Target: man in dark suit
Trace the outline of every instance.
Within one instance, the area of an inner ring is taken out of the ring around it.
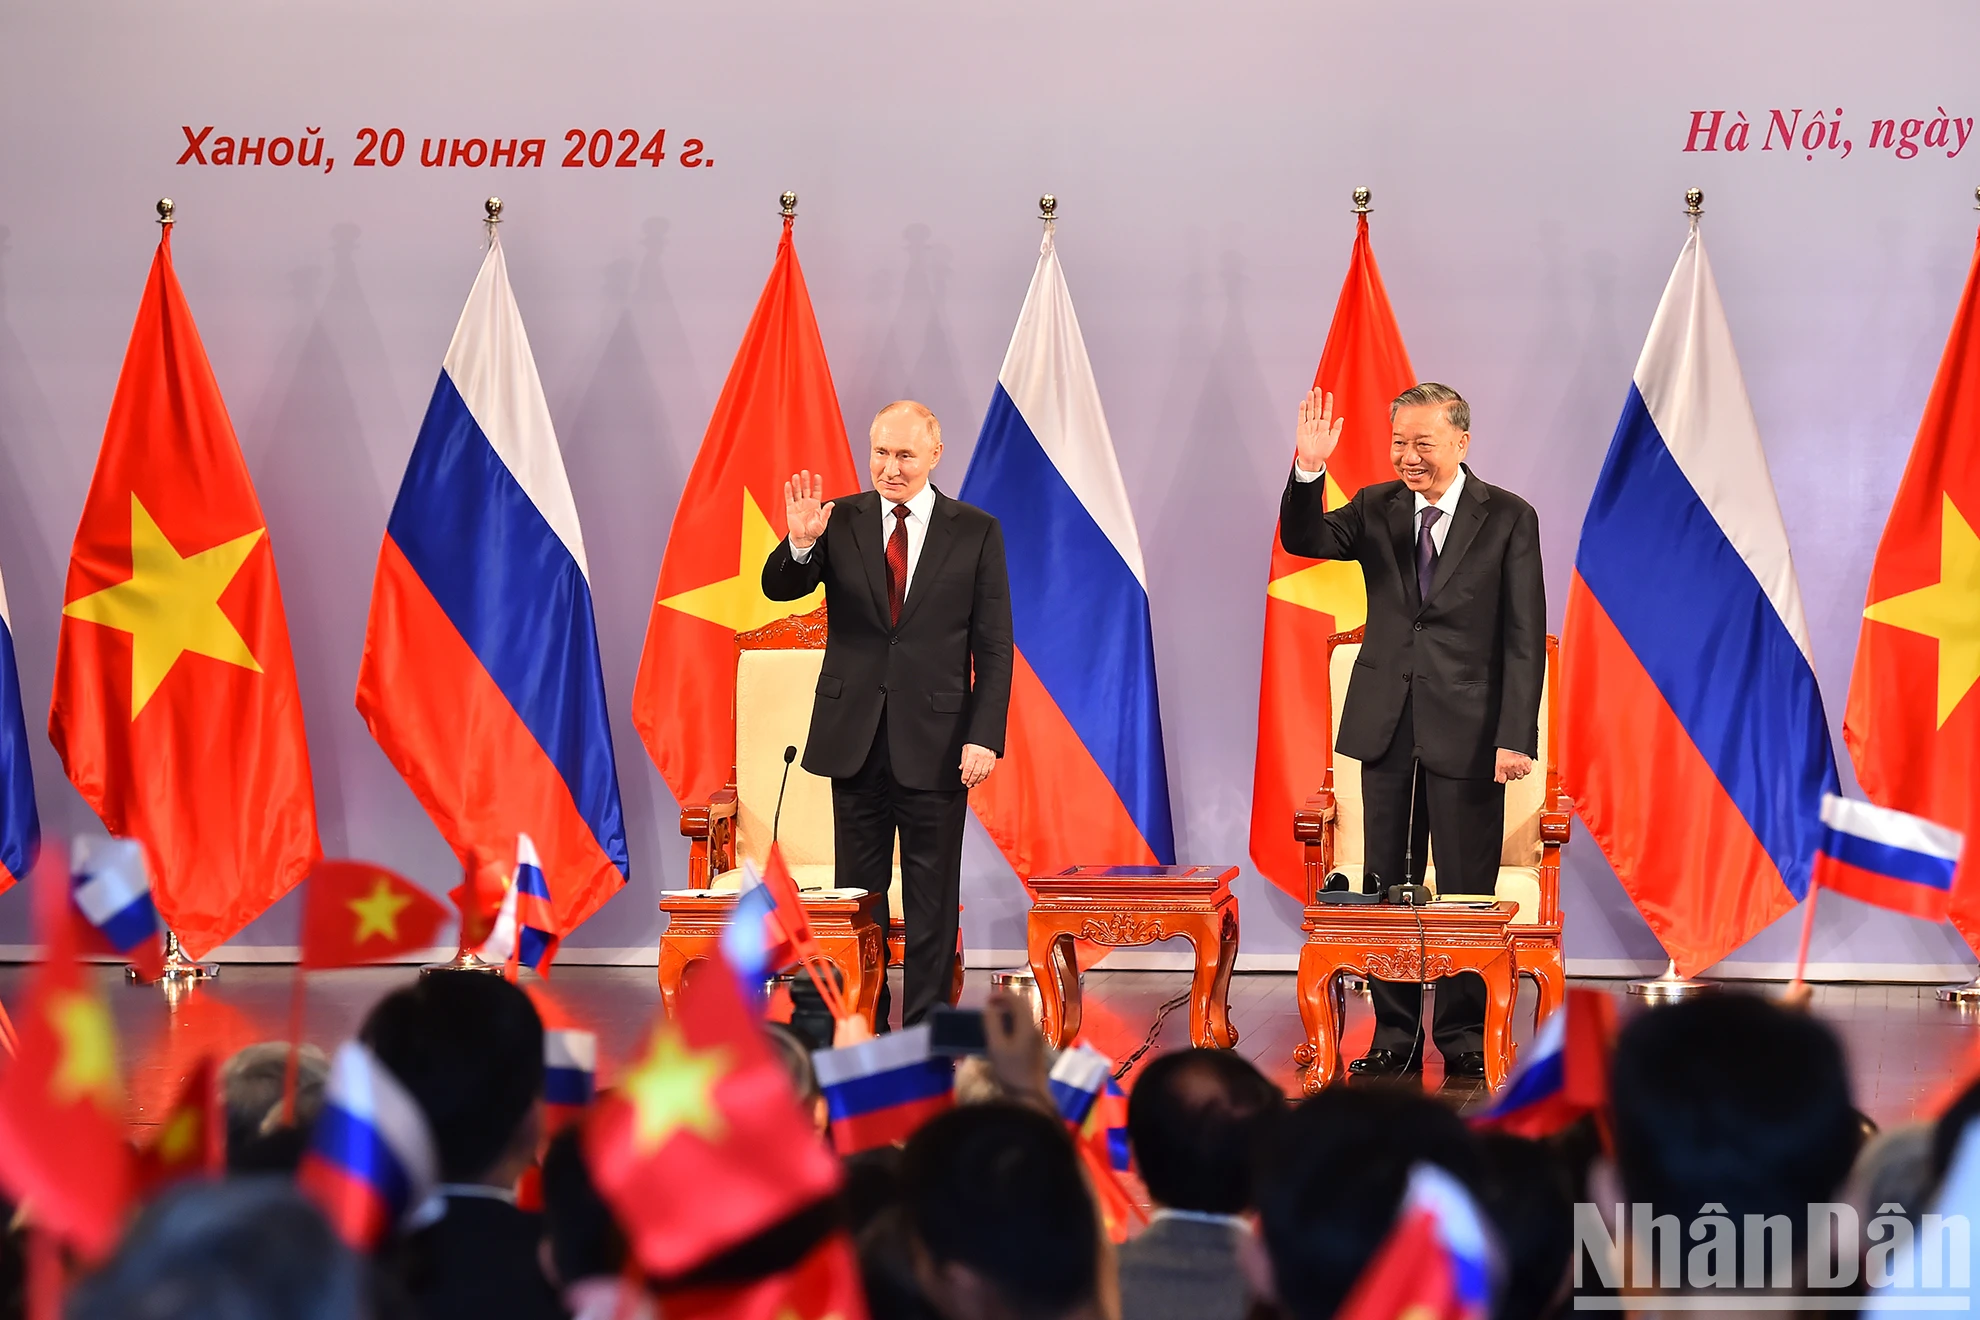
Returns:
[[[941,494],[928,481],[942,453],[939,422],[925,406],[903,400],[880,411],[871,428],[870,468],[875,490],[823,503],[822,477],[801,471],[785,485],[787,536],[762,569],[762,591],[773,600],[799,600],[824,583],[829,634],[803,760],[805,770],[833,780],[837,884],[884,894],[890,889],[895,838],[899,835],[906,932],[903,1023],[912,1026],[947,996],[957,944],[960,866],[968,790],[988,777],[1003,751],[1013,660],[1012,624],[1002,532],[994,516]],[[883,981],[878,1019],[884,1031],[892,996]]]
[[[1282,498],[1281,540],[1289,554],[1358,561],[1368,597],[1365,635],[1343,708],[1335,751],[1361,761],[1365,866],[1384,887],[1402,883],[1406,841],[1415,885],[1434,847],[1441,895],[1491,895],[1495,889],[1503,836],[1504,785],[1533,772],[1545,662],[1546,608],[1536,513],[1517,495],[1479,480],[1463,463],[1469,445],[1469,407],[1455,389],[1427,382],[1402,393],[1391,405],[1391,459],[1400,480],[1364,486],[1339,509],[1326,510],[1324,469],[1342,434],[1331,397],[1314,388],[1300,406],[1295,466]],[[1418,985],[1377,981],[1370,987],[1378,1022],[1370,1050],[1348,1067],[1355,1080],[1412,1075],[1422,1067]],[[1474,973],[1437,980],[1433,1034],[1453,1085],[1476,1086],[1483,1080],[1483,982]]]

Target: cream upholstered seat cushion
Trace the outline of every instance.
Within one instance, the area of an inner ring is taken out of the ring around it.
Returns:
[[[798,748],[798,761],[792,764],[777,836],[785,861],[800,889],[835,887],[834,821],[830,780],[806,772],[801,764],[824,653],[821,649],[743,650],[738,659],[736,694],[737,857],[761,868],[767,859],[787,746]],[[890,911],[897,920],[901,915],[901,891],[897,848],[890,898]],[[730,870],[710,879],[713,888],[735,888],[740,882],[740,870]]]
[[[1540,907],[1540,865],[1543,853],[1541,817],[1545,800],[1549,694],[1553,674],[1549,668],[1541,695],[1539,741],[1540,754],[1533,773],[1506,786],[1505,831],[1496,896],[1516,900],[1520,906],[1514,925],[1538,923]],[[1334,840],[1335,865],[1358,889],[1365,867],[1360,762],[1337,752],[1333,756],[1336,814]],[[1361,645],[1351,642],[1334,648],[1329,673],[1333,728],[1338,729],[1348,682]],[[1437,893],[1434,852],[1428,860],[1427,883]]]

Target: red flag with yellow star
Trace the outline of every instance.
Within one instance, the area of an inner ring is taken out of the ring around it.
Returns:
[[[0,1075],[0,1187],[14,1203],[30,1203],[34,1224],[94,1259],[106,1254],[117,1240],[133,1186],[132,1152],[122,1127],[125,1101],[113,1021],[87,967],[78,961],[78,917],[68,897],[68,876],[55,847],[45,847],[33,870],[35,912],[44,953],[18,1024],[19,1047]]]
[[[735,634],[814,609],[823,600],[823,589],[798,602],[771,602],[760,589],[763,564],[786,533],[782,485],[801,469],[822,474],[827,498],[852,494],[860,488],[823,346],[786,218],[773,268],[739,348],[681,497],[666,548],[634,690],[633,723],[678,802],[703,801],[726,783],[734,765]]]
[[[1980,246],[1974,260],[1913,447],[1873,563],[1844,720],[1844,736],[1861,785],[1872,802],[1939,822],[1974,838],[1980,831],[1980,599]],[[1980,848],[1969,846],[1954,880],[1949,917],[1969,944],[1980,950]]]
[[[448,914],[447,907],[414,882],[374,864],[349,860],[324,860],[310,870],[301,929],[301,965],[312,970],[353,966],[385,961],[431,947]]]
[[[850,1238],[836,1231],[805,1255],[795,1266],[759,1280],[663,1294],[661,1304],[665,1320],[867,1320],[868,1314],[858,1258]]]
[[[1250,842],[1253,863],[1276,885],[1296,898],[1305,898],[1304,856],[1292,833],[1294,811],[1322,785],[1331,721],[1325,682],[1329,636],[1361,626],[1366,618],[1365,590],[1359,565],[1352,561],[1320,561],[1293,556],[1284,550],[1274,527],[1265,619]],[[1335,416],[1345,419],[1340,443],[1324,475],[1328,508],[1337,507],[1362,486],[1391,479],[1389,404],[1416,381],[1373,254],[1366,214],[1359,218],[1348,271],[1315,375],[1314,386],[1334,394]]]
[[[168,228],[159,243],[121,373],[69,563],[49,731],[69,777],[112,834],[142,839],[155,863],[153,901],[192,957],[200,957],[241,929],[293,886],[320,853],[305,733],[272,549],[262,511],[195,325],[174,273]]]
[[[717,952],[695,977],[675,1020],[659,1017],[611,1092],[598,1098],[586,1123],[584,1148],[594,1181],[628,1235],[637,1260],[649,1274],[674,1278],[837,1190],[839,1165],[797,1103],[783,1067],[773,1056],[727,962]]]
[[[225,1124],[220,1099],[215,1056],[205,1055],[195,1063],[172,1104],[159,1121],[151,1142],[136,1154],[136,1182],[141,1195],[148,1198],[183,1178],[201,1175],[219,1176],[225,1170]]]

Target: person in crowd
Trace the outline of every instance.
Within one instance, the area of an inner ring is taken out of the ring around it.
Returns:
[[[1001,1103],[955,1108],[929,1121],[908,1141],[903,1161],[904,1204],[920,1290],[942,1320],[1102,1320],[1115,1312],[1104,1276],[1111,1273],[1100,1218],[1064,1124],[1032,1107]]]
[[[541,1162],[544,1235],[541,1248],[542,1270],[559,1290],[562,1303],[574,1320],[650,1320],[653,1311],[643,1289],[629,1285],[624,1274],[629,1245],[612,1212],[595,1187],[583,1156],[581,1130],[573,1125],[558,1133],[548,1144]]]
[[[1569,1171],[1560,1154],[1545,1143],[1500,1133],[1485,1133],[1478,1138],[1483,1167],[1481,1205],[1497,1234],[1503,1252],[1504,1282],[1494,1320],[1551,1320],[1565,1313],[1570,1294],[1573,1241],[1573,1202],[1569,1187]]]
[[[408,1314],[401,1302],[375,1280],[370,1262],[344,1245],[311,1203],[291,1183],[268,1175],[213,1181],[188,1181],[164,1193],[143,1211],[107,1262],[76,1285],[64,1311],[69,1320],[391,1320]]]
[[[540,1217],[516,1208],[514,1190],[517,1179],[534,1161],[540,1141],[544,1056],[544,1028],[528,995],[502,977],[470,972],[444,972],[425,976],[379,1001],[361,1027],[360,1038],[421,1106],[431,1130],[439,1165],[438,1218],[403,1242],[398,1262],[407,1290],[424,1316],[499,1315],[525,1320],[565,1314],[539,1263]]]
[[[1264,1124],[1283,1108],[1283,1094],[1250,1063],[1232,1051],[1197,1048],[1160,1055],[1146,1067],[1133,1087],[1128,1106],[1128,1130],[1136,1166],[1156,1207],[1146,1229],[1119,1249],[1119,1274],[1122,1320],[1242,1320],[1249,1303],[1239,1252],[1249,1228],[1242,1216],[1252,1207],[1252,1149]]]
[[[1440,1167],[1476,1192],[1485,1170],[1477,1141],[1453,1109],[1418,1089],[1402,1086],[1329,1087],[1268,1124],[1258,1147],[1253,1184],[1264,1259],[1246,1259],[1262,1313],[1299,1320],[1330,1320],[1391,1229],[1413,1165],[1423,1161]]]
[[[776,1056],[785,1069],[799,1106],[821,1133],[829,1128],[829,1110],[811,1059],[812,1047],[801,1033],[784,1023],[766,1022],[763,1027]]]
[[[322,1106],[329,1061],[315,1045],[303,1044],[297,1061],[298,1079],[293,1123],[284,1124],[280,1113],[292,1046],[288,1041],[267,1041],[246,1046],[225,1061],[220,1070],[219,1083],[226,1124],[225,1143],[228,1169],[237,1172],[291,1172],[300,1161],[308,1130]]]
[[[1862,1144],[1863,1128],[1852,1101],[1842,1048],[1827,1025],[1752,995],[1723,992],[1640,1013],[1620,1032],[1612,1064],[1611,1097],[1617,1187],[1603,1188],[1599,1170],[1593,1198],[1598,1206],[1628,1203],[1633,1239],[1651,1236],[1635,1232],[1641,1215],[1673,1216],[1679,1259],[1692,1241],[1691,1226],[1708,1204],[1740,1226],[1747,1216],[1785,1216],[1797,1278],[1808,1244],[1808,1205],[1836,1200]],[[1772,1257],[1766,1262],[1739,1260],[1741,1277],[1775,1277]]]

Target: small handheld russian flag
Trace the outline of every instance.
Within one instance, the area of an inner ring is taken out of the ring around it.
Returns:
[[[1963,836],[1950,828],[1907,813],[1831,794],[1824,796],[1820,810],[1823,829],[1814,869],[1815,883],[1858,900],[1931,921],[1946,921],[1951,885],[1963,845]]]
[[[488,937],[476,953],[486,961],[505,966],[512,960],[545,976],[560,944],[549,889],[533,842],[527,833],[518,835],[516,868]]]
[[[437,1159],[424,1114],[400,1083],[365,1046],[353,1040],[341,1046],[326,1085],[324,1106],[312,1130],[310,1144],[297,1175],[298,1182],[345,1241],[361,1251],[373,1248],[429,1198],[437,1184]]]
[[[144,846],[136,840],[99,836],[80,836],[73,843],[70,862],[73,901],[85,919],[90,933],[85,937],[94,950],[126,958],[147,981],[157,979],[164,971],[160,919],[153,901]]]
[[[1522,1050],[1514,1073],[1486,1110],[1471,1117],[1473,1125],[1494,1128],[1516,1136],[1539,1138],[1565,1129],[1586,1114],[1599,1113],[1606,1107],[1608,1059],[1614,1034],[1614,1005],[1610,997],[1598,990],[1570,988],[1561,1008],[1542,1021],[1533,1039]]]
[[[930,1028],[924,1024],[847,1047],[816,1052],[812,1060],[827,1105],[835,1149],[843,1156],[906,1139],[925,1121],[954,1104],[953,1060],[932,1053]]]
[[[590,1104],[596,1092],[597,1036],[591,1031],[572,1028],[546,1028],[544,1098],[546,1110],[546,1128],[553,1130],[560,1128],[581,1114]]]
[[[1468,1191],[1454,1177],[1432,1164],[1415,1165],[1393,1227],[1335,1315],[1338,1320],[1483,1320],[1490,1314],[1495,1251],[1484,1217]]]
[[[1089,1045],[1082,1043],[1059,1054],[1048,1075],[1048,1089],[1061,1117],[1076,1130],[1083,1128],[1111,1079],[1112,1061]]]

